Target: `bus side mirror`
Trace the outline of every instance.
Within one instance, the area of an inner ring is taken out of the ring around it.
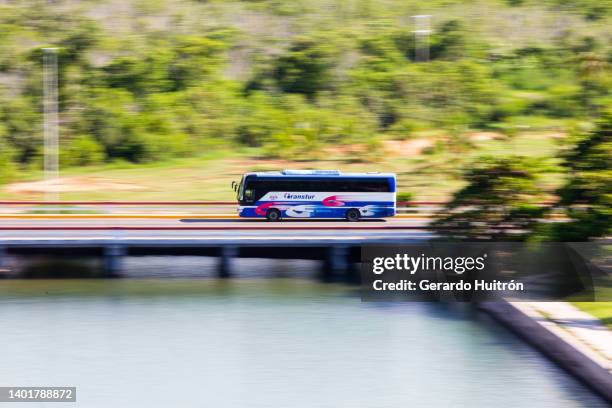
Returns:
[[[232,186],[232,190],[236,191],[236,182],[234,181],[232,181],[231,186]]]

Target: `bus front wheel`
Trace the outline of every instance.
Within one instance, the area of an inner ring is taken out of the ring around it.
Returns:
[[[274,221],[279,221],[281,217],[281,214],[279,210],[277,209],[269,209],[266,213],[266,219],[269,221],[276,222]]]
[[[353,222],[358,221],[360,217],[360,213],[359,210],[355,209],[349,209],[346,213],[346,219],[349,221]]]

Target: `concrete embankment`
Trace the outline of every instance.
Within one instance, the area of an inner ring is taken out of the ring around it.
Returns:
[[[506,301],[501,300],[494,302],[482,302],[479,307],[517,334],[563,368],[585,383],[612,404],[612,376],[603,359],[596,357],[593,352],[586,347],[570,340],[551,329],[537,319],[525,312],[525,308],[518,306]]]

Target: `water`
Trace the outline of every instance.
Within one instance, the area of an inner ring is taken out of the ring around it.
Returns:
[[[606,406],[597,396],[497,324],[466,306],[419,303],[389,304],[361,303],[351,287],[323,284],[301,279],[268,279],[219,281],[211,279],[132,279],[109,281],[0,281],[0,385],[56,385],[77,387],[78,406],[85,407],[352,407],[591,407]],[[53,407],[76,405],[53,403]]]

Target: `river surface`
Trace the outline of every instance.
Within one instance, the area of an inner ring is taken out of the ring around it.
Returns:
[[[77,386],[77,404],[63,403],[42,404],[24,403],[19,407],[197,407],[328,408],[351,407],[606,407],[598,397],[495,322],[467,306],[426,303],[362,303],[354,287],[316,282],[308,279],[234,279],[226,280],[181,278],[177,279],[75,280],[0,280],[0,386]]]

